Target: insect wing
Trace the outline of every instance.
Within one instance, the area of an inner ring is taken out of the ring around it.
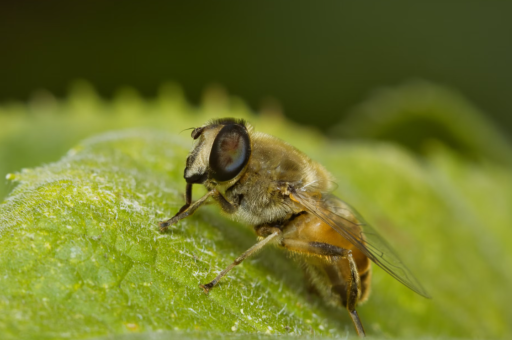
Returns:
[[[366,223],[358,213],[346,203],[332,194],[317,195],[313,195],[305,191],[296,191],[292,195],[295,200],[302,205],[305,209],[325,222],[355,246],[376,264],[400,282],[417,293],[429,299],[430,296],[411,272],[394,252],[391,247],[370,225]]]

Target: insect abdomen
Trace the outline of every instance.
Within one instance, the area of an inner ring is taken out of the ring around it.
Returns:
[[[315,243],[322,244],[336,248],[351,250],[354,261],[357,267],[357,271],[360,277],[358,303],[364,302],[368,297],[370,289],[371,270],[370,261],[360,250],[355,247],[327,224],[316,217],[308,213],[304,213],[291,220],[283,229],[283,235],[285,239],[306,241],[311,244]],[[350,267],[347,259],[339,257],[314,255],[306,251],[302,252],[294,251],[302,257],[304,264],[313,284],[318,292],[326,299],[338,305],[345,306],[347,301],[347,283],[350,278]]]

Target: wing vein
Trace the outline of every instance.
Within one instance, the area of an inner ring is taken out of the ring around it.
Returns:
[[[431,297],[412,273],[395,253],[387,242],[368,224],[363,219],[355,210],[342,200],[331,194],[319,195],[312,195],[305,191],[294,191],[292,194],[296,201],[300,203],[305,209],[325,222],[355,246],[376,264],[397,280],[415,292],[427,298]]]

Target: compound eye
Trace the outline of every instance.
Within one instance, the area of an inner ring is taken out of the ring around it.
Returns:
[[[231,125],[227,125],[222,128],[216,137],[213,144],[210,156],[209,163],[213,179],[222,182],[230,180],[236,177],[245,167],[249,159],[251,151],[250,141],[247,130],[239,125],[233,124]]]

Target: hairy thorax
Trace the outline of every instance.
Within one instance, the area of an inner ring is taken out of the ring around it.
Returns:
[[[247,170],[237,182],[225,190],[226,199],[239,207],[233,214],[233,218],[252,225],[257,225],[285,220],[290,216],[302,210],[289,198],[289,189],[291,188],[324,192],[329,190],[332,184],[331,175],[320,165],[292,146],[283,142],[277,143],[275,137],[260,133],[255,133],[252,137],[254,141],[252,154]]]

